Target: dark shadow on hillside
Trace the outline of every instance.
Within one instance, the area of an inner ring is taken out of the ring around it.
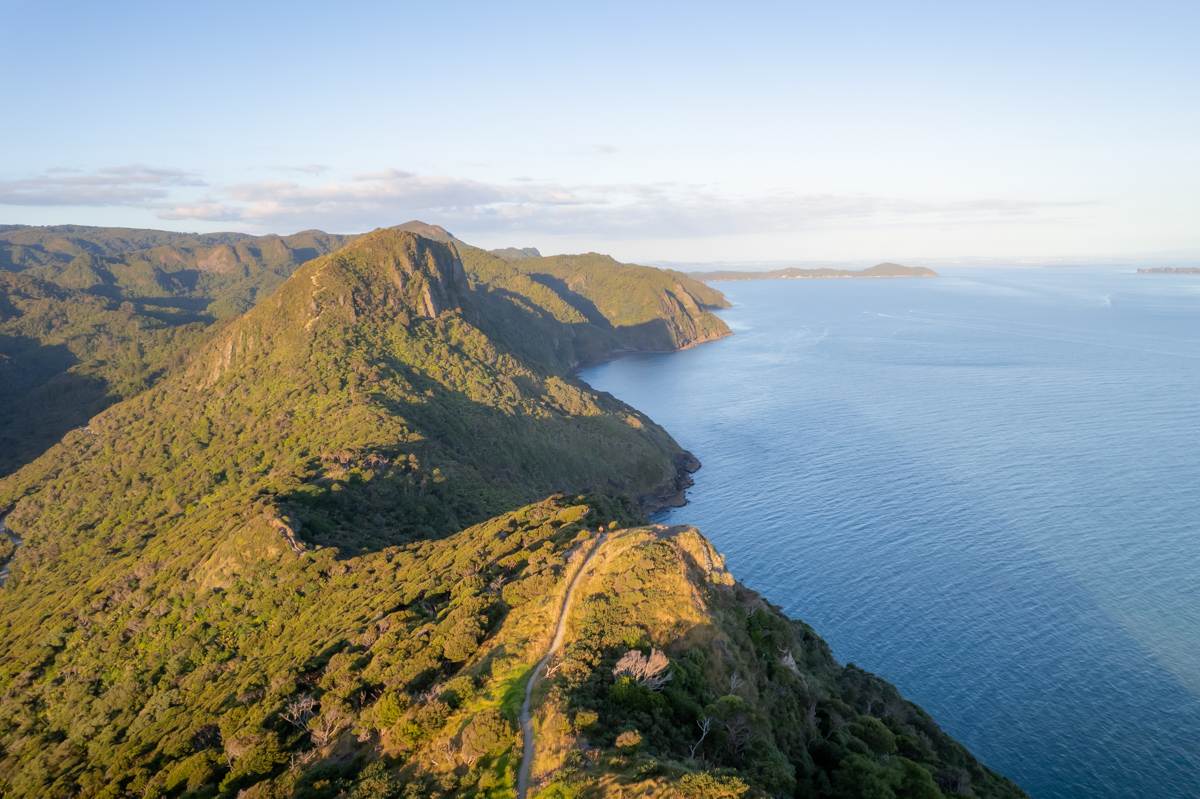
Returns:
[[[292,271],[300,265],[302,265],[308,261],[325,254],[325,251],[321,251],[314,247],[295,247],[291,249],[296,265]]]
[[[195,315],[197,320],[201,320],[208,305],[213,301],[214,297],[148,297],[134,296],[129,299],[145,309],[160,308],[166,308],[189,313]]]
[[[315,473],[300,490],[275,497],[281,511],[294,521],[298,536],[307,543],[339,548],[341,557],[351,557],[416,540],[446,535],[556,493],[640,496],[675,485],[678,447],[662,429],[648,420],[638,429],[623,421],[630,408],[603,394],[594,399],[605,412],[600,415],[558,413],[542,416],[513,413],[473,400],[461,391],[449,389],[400,360],[379,364],[405,377],[421,400],[401,402],[379,395],[373,400],[388,413],[403,420],[418,440],[389,448],[323,453],[314,465]]]
[[[552,275],[537,273],[529,273],[530,279],[551,289],[565,302],[579,312],[592,324],[603,329],[612,329],[611,323],[591,300],[575,292],[569,288],[565,281]]]
[[[203,298],[140,298],[133,300],[139,313],[170,325],[181,325],[193,323],[211,324],[216,319],[208,310],[212,300]]]
[[[0,335],[0,476],[11,473],[35,458],[59,440],[67,431],[85,424],[94,415],[118,399],[110,394],[107,384],[101,379],[69,372],[78,361],[66,346],[44,345],[31,337]]]
[[[676,350],[676,341],[667,320],[658,318],[636,325],[615,326],[588,300],[563,288],[571,297],[563,296],[556,287],[545,284],[587,318],[597,315],[601,321],[570,324],[560,321],[518,293],[499,287],[480,285],[472,287],[465,315],[487,333],[507,353],[530,361],[548,371],[566,374],[579,367],[603,361],[622,354]],[[555,277],[549,280],[562,284]]]

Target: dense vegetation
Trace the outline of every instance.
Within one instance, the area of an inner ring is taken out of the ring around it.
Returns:
[[[164,308],[149,315],[132,303],[61,287],[27,275],[0,272],[0,476],[12,471],[52,445],[67,430],[85,424],[90,417],[118,399],[132,396],[150,385],[204,329],[204,324]]]
[[[245,311],[304,263],[353,239],[311,230],[285,237],[232,234],[199,235],[116,228],[0,226],[0,476],[13,471],[106,406],[144,390],[224,321]],[[471,282],[481,290],[478,305],[491,305],[492,332],[525,355],[555,368],[566,368],[628,349],[670,349],[727,334],[722,322],[702,309],[725,304],[722,295],[680,274],[621,264],[601,256],[562,256],[543,260],[534,248],[501,250],[494,255],[461,242],[439,226],[412,221],[396,228],[453,245],[465,258]],[[521,264],[509,267],[503,259],[520,257]]]
[[[288,236],[254,236],[233,233],[191,234],[162,231],[65,225],[48,227],[0,226],[0,270],[26,274],[60,286],[116,298],[191,311],[198,316],[221,318],[238,315],[285,279],[300,264],[346,244],[351,237],[308,231]]]
[[[341,245],[346,238],[312,231],[287,237],[232,234],[191,235],[157,231],[71,226],[42,227],[0,226],[0,475],[11,472],[111,403],[132,396],[152,384],[214,321],[240,314],[307,260]]]
[[[548,356],[568,367],[627,351],[671,350],[718,338],[729,333],[722,320],[704,311],[729,305],[722,294],[681,273],[618,263],[609,256],[593,254],[507,259],[469,246],[458,247],[467,271],[494,294],[512,298],[533,312],[518,337],[529,338],[529,327],[544,319],[542,339],[556,349]]]
[[[647,417],[569,377],[575,364],[634,346],[684,346],[725,332],[705,307],[722,304],[721,296],[677,274],[616,264],[599,256],[505,259],[459,243],[389,228],[307,263],[246,314],[130,363],[163,364],[155,381],[133,367],[102,375],[105,381],[141,377],[149,386],[99,413],[0,484],[0,509],[20,538],[0,603],[0,795],[18,797],[511,797],[521,745],[515,721],[525,683],[545,648],[568,574],[601,527],[611,528],[570,619],[568,643],[538,695],[535,776],[540,796],[602,796],[619,786],[662,796],[1018,796],[1017,790],[982,767],[881,680],[834,663],[822,641],[733,582],[696,532],[637,527],[646,508],[676,491],[687,455]],[[130,342],[186,334],[90,294],[102,331],[127,329]],[[21,299],[23,325],[36,318],[35,299]]]

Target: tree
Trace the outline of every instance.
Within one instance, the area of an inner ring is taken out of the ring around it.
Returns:
[[[303,694],[289,701],[280,715],[287,722],[303,732],[307,732],[309,722],[314,715],[317,703],[311,695]]]
[[[696,722],[701,732],[700,736],[696,742],[691,746],[689,756],[694,760],[697,750],[701,745],[711,729],[712,720],[710,716],[705,716]]]
[[[649,657],[638,650],[629,650],[619,659],[612,672],[615,677],[629,676],[639,684],[653,691],[660,691],[670,680],[672,675],[668,670],[670,663],[665,653],[652,647]]]
[[[324,747],[334,739],[346,725],[347,720],[339,707],[333,707],[308,722],[308,730],[314,744],[318,747]]]

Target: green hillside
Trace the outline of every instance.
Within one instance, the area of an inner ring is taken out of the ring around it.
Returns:
[[[595,254],[526,257],[514,260],[462,244],[458,248],[468,274],[487,286],[491,295],[507,299],[528,310],[521,329],[511,332],[510,337],[541,346],[540,356],[567,368],[622,352],[672,350],[715,339],[730,333],[726,325],[717,317],[705,311],[729,306],[723,294],[681,273],[621,263],[608,256]],[[530,324],[540,329],[540,335],[530,337]]]
[[[164,308],[149,310],[136,304],[57,285],[28,275],[0,271],[0,476],[12,471],[52,445],[68,430],[85,424],[91,416],[121,398],[132,396],[152,384],[207,327],[185,313]]]
[[[312,231],[285,237],[236,234],[197,235],[121,228],[0,226],[0,476],[13,471],[108,405],[133,395],[152,384],[216,320],[239,315],[304,262],[340,246],[348,238]]]
[[[0,401],[0,475],[12,472],[104,408],[151,385],[192,346],[265,295],[302,264],[354,238],[309,231],[283,237],[236,234],[188,234],[117,228],[0,226]],[[394,228],[453,245],[465,258],[479,306],[487,306],[492,335],[546,366],[562,369],[629,349],[670,349],[727,334],[724,324],[703,309],[724,304],[723,297],[686,276],[618,263],[602,256],[563,256],[543,259],[528,247],[519,267],[508,267],[503,259],[461,242],[439,226],[415,221]]]
[[[23,273],[68,288],[83,289],[107,296],[188,310],[198,316],[231,317],[249,308],[258,296],[272,290],[300,264],[346,244],[352,238],[311,230],[287,236],[254,236],[236,233],[192,234],[162,231],[65,225],[44,227],[0,226],[0,270]]]

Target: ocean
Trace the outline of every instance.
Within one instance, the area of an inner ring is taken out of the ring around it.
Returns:
[[[792,615],[813,625],[840,658],[888,678],[980,758],[1040,799],[1200,796],[1200,275],[1136,275],[1129,269],[1079,267],[1047,269],[963,269],[929,280],[758,281],[716,284],[735,305],[722,313],[735,335],[688,351],[627,357],[585,370],[581,378],[649,414],[704,463],[684,507],[664,513],[663,522],[697,525],[726,556],[734,575]]]

